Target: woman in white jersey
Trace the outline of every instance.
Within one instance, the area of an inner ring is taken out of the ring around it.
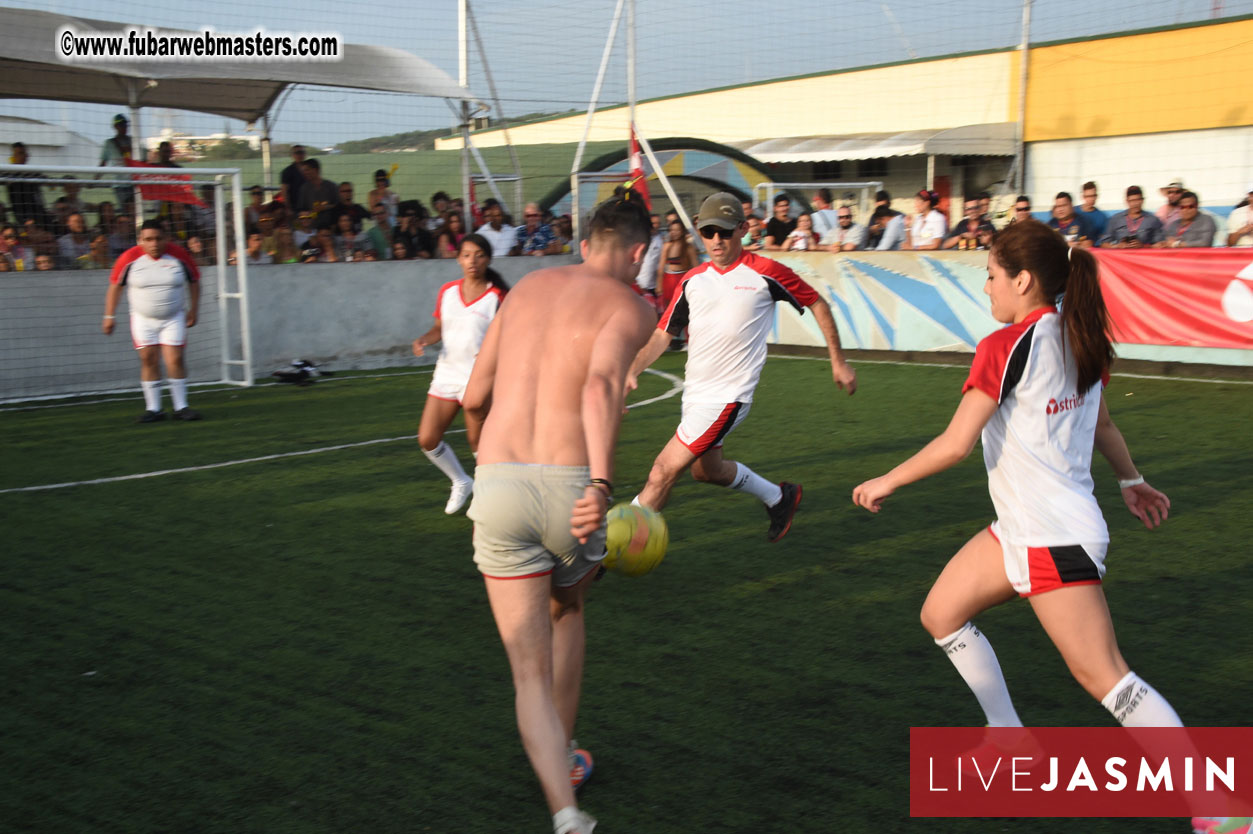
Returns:
[[[462,509],[472,492],[473,482],[462,467],[454,452],[442,438],[461,407],[461,398],[488,327],[503,301],[507,288],[501,276],[489,267],[492,251],[490,243],[481,235],[469,234],[462,238],[456,250],[463,277],[440,288],[434,312],[435,321],[431,329],[413,342],[413,353],[421,357],[427,347],[442,341],[440,351],[419,426],[418,439],[425,456],[452,480],[451,493],[445,508],[445,513],[452,514]],[[477,427],[467,423],[467,437],[473,452],[477,445]]]
[[[1170,501],[1139,476],[1121,434],[1110,418],[1102,393],[1113,354],[1095,259],[1085,250],[1071,249],[1060,235],[1035,220],[1013,224],[997,237],[989,256],[987,284],[993,318],[1008,325],[979,342],[960,405],[946,430],[918,453],[883,476],[860,484],[853,492],[853,502],[873,512],[898,488],[953,466],[967,456],[980,436],[997,520],[966,543],[944,568],[923,605],[921,621],[973,691],[991,726],[1021,726],[994,652],[985,637],[971,622],[972,617],[1017,595],[1027,597],[1040,623],[1062,655],[1075,679],[1125,726],[1182,726],[1169,702],[1131,671],[1120,653],[1101,585],[1109,533],[1093,493],[1091,462],[1093,446],[1111,463],[1127,507],[1151,530],[1167,517]]]

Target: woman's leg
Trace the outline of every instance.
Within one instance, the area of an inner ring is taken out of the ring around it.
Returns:
[[[971,618],[981,612],[1013,598],[1015,593],[1006,576],[1000,542],[985,528],[969,540],[948,563],[931,589],[921,611],[922,624],[944,651],[977,698],[990,726],[1023,726],[1011,701],[996,655],[986,638],[971,622]]]
[[[451,447],[443,441],[443,436],[460,408],[459,403],[428,395],[421,419],[418,436],[419,443],[426,457],[452,481],[450,496],[445,508],[446,514],[453,514],[462,508],[472,492],[473,481],[465,472]]]
[[[1101,586],[1097,584],[1067,586],[1031,597],[1030,602],[1041,624],[1061,654],[1076,681],[1093,697],[1100,701],[1125,726],[1161,727],[1182,726],[1180,719],[1168,702],[1150,686],[1131,671],[1119,651],[1109,610]]]

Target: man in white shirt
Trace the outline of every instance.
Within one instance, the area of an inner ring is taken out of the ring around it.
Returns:
[[[477,234],[482,235],[492,246],[492,256],[501,257],[509,255],[510,251],[515,245],[517,228],[504,223],[504,213],[499,203],[494,200],[489,200],[484,206],[484,215],[487,222],[476,230]]]
[[[811,201],[813,208],[811,214],[814,232],[818,235],[820,240],[837,226],[837,211],[832,208],[832,195],[829,189],[821,188],[813,194]]]
[[[1233,247],[1248,247],[1253,246],[1253,184],[1249,185],[1246,204],[1233,210],[1228,219],[1227,236],[1227,245]]]

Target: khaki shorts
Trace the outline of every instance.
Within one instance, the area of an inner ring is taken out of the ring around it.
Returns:
[[[490,579],[515,579],[552,574],[554,584],[559,587],[573,586],[600,564],[604,557],[606,529],[603,524],[583,545],[570,533],[570,517],[575,501],[583,496],[589,477],[588,467],[509,463],[479,465],[475,472],[474,497],[467,515],[474,523],[474,560],[479,570]]]

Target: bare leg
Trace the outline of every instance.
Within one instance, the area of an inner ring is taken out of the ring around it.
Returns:
[[[579,702],[585,655],[585,631],[583,607],[587,589],[598,571],[594,569],[579,582],[567,588],[554,588],[550,600],[550,613],[553,629],[553,701],[564,728],[567,742],[573,737]]]
[[[737,465],[735,461],[723,459],[721,446],[716,446],[708,450],[692,464],[692,473],[694,478],[699,481],[726,487],[732,485],[737,472]]]
[[[638,497],[640,503],[655,510],[661,511],[668,502],[668,496],[681,474],[694,464],[695,456],[673,435],[670,440],[657,457],[649,474],[648,481]]]
[[[137,349],[141,365],[141,380],[151,382],[161,380],[160,367],[160,346],[152,345],[143,347]]]
[[[1014,598],[1015,593],[1005,574],[1001,545],[985,528],[969,540],[950,560],[934,584],[922,607],[921,620],[924,628],[936,639],[952,634],[979,613]]]
[[[431,451],[438,446],[451,423],[460,409],[460,404],[454,401],[445,400],[434,397],[428,395],[421,417],[418,435],[420,446],[425,451]]]
[[[538,777],[551,813],[576,804],[569,776],[567,749],[568,736],[553,701],[553,636],[549,602],[552,591],[550,575],[508,580],[484,579],[493,614],[510,662],[515,690],[516,716],[523,746]]]
[[[1110,613],[1100,585],[1078,585],[1058,589],[1028,598],[1038,619],[1062,656],[1075,679],[1090,695],[1099,700],[1130,671],[1118,648]]]
[[[168,376],[172,379],[185,379],[187,375],[184,361],[185,347],[180,345],[161,345],[160,348]]]

